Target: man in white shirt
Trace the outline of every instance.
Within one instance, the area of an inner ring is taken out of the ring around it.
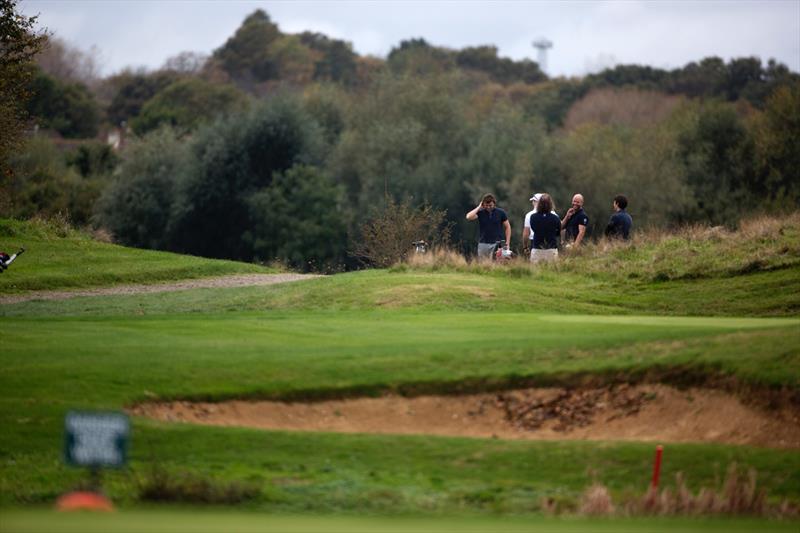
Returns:
[[[526,213],[524,221],[522,236],[522,243],[524,248],[524,252],[528,254],[532,246],[533,236],[530,225],[530,219],[533,213],[535,213],[538,202],[541,196],[541,193],[535,193],[529,200],[532,204],[532,210]]]

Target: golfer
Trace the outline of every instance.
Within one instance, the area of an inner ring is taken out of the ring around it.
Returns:
[[[499,241],[505,241],[505,249],[510,249],[511,230],[511,226],[506,212],[496,206],[496,198],[491,194],[485,194],[479,204],[472,210],[466,214],[466,219],[470,221],[478,220],[479,224],[479,240],[477,250],[478,259],[490,259],[496,243]]]
[[[632,219],[626,210],[628,203],[627,197],[623,195],[616,195],[613,200],[612,207],[614,211],[605,230],[606,237],[626,240],[630,240],[630,231],[632,227]]]
[[[555,260],[558,256],[558,245],[561,228],[561,221],[557,215],[552,212],[553,203],[550,195],[545,193],[540,196],[535,212],[530,218],[530,224],[533,237],[530,259],[533,263]]]
[[[523,248],[526,253],[530,253],[533,247],[532,242],[535,234],[531,230],[530,221],[531,217],[536,211],[538,202],[542,195],[542,193],[535,193],[529,200],[532,204],[532,210],[526,213],[523,226],[522,239]],[[550,212],[557,216],[554,203],[553,204]]]
[[[566,247],[572,246],[578,249],[586,235],[589,219],[583,209],[584,201],[584,197],[580,194],[575,194],[572,199],[572,205],[566,213],[564,218],[561,222],[561,226],[565,233],[565,240],[571,244]]]

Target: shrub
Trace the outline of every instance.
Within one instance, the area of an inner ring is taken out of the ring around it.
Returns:
[[[435,209],[428,205],[416,210],[407,201],[397,205],[391,197],[386,197],[386,205],[382,211],[377,212],[359,226],[359,238],[353,245],[352,254],[366,264],[383,268],[388,267],[406,259],[413,248],[412,242],[422,239],[434,246],[447,243],[449,239],[450,227],[446,222],[446,212]]]
[[[117,242],[130,246],[158,249],[167,248],[169,241],[169,222],[174,201],[177,178],[185,164],[186,151],[185,146],[172,129],[162,129],[136,142],[130,146],[109,187],[104,191],[95,208],[95,222],[110,231]]]

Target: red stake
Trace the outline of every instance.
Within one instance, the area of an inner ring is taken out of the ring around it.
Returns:
[[[652,481],[651,486],[654,490],[658,488],[661,466],[663,451],[663,445],[657,445],[656,450]]]

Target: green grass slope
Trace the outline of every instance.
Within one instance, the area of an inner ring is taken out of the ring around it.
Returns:
[[[113,285],[125,283],[154,283],[179,279],[196,278],[238,273],[267,272],[271,270],[255,265],[230,261],[212,260],[164,252],[134,249],[96,241],[88,235],[53,221],[36,220],[27,222],[5,219],[0,219],[0,249],[10,254],[14,253],[22,246],[27,250],[6,272],[0,275],[0,295],[47,289],[72,289]]]

